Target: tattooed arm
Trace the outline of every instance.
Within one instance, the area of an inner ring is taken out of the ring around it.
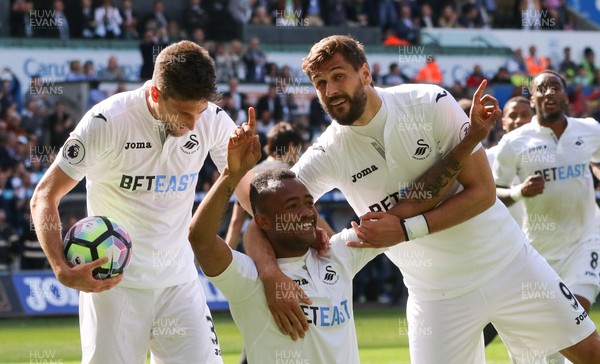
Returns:
[[[360,217],[360,226],[352,223],[361,242],[347,243],[350,247],[382,247],[389,246],[448,228],[463,222],[477,215],[492,206],[495,201],[495,185],[485,153],[482,148],[473,153],[472,152],[479,142],[485,138],[500,114],[497,101],[489,95],[482,96],[486,84],[484,80],[473,97],[473,105],[471,109],[469,130],[461,141],[440,161],[429,169],[401,194],[409,198],[403,199],[388,212],[370,212]],[[456,179],[464,189],[440,204]],[[486,106],[487,102],[494,105]]]

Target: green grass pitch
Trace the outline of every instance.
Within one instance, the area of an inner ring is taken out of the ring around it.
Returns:
[[[77,317],[53,318],[0,319],[0,363],[47,363],[64,364],[79,363],[81,357]],[[409,359],[405,318],[402,310],[383,306],[369,309],[363,308],[355,309],[355,319],[362,364],[409,364]],[[242,346],[242,339],[229,314],[222,312],[214,312],[214,317],[225,364],[237,364],[240,350]],[[487,364],[510,363],[507,354],[501,341],[497,338],[486,350]],[[596,308],[590,315],[595,322],[600,322],[600,308]]]

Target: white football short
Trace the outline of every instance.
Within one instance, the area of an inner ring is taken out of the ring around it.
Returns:
[[[594,228],[575,243],[569,255],[560,260],[548,260],[549,263],[564,281],[573,293],[586,299],[591,303],[595,302],[596,298],[600,292],[600,228]]]
[[[593,333],[595,326],[571,292],[545,260],[529,245],[525,245],[512,263],[483,287],[462,296],[446,300],[420,301],[410,297],[407,304],[407,318],[411,364],[445,363],[450,364],[474,364],[485,363],[485,357],[482,330],[491,321],[513,357],[519,362],[532,363],[553,353],[576,344]]]
[[[100,293],[80,293],[79,311],[82,348],[82,363],[145,364],[149,347],[152,354],[151,363],[194,363],[223,364],[213,319],[207,305],[201,282],[197,279],[186,284],[160,289],[139,289],[116,287]]]

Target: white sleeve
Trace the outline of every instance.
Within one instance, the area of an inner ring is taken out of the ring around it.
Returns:
[[[507,141],[508,138],[502,138],[497,146],[496,157],[493,165],[492,166],[492,171],[496,186],[509,187],[513,184],[514,178],[518,174],[517,156],[510,144]]]
[[[83,117],[62,147],[57,155],[56,162],[61,169],[70,177],[75,180],[81,180],[91,168],[97,165],[99,161],[106,157],[114,148],[110,147],[114,145],[113,130],[115,126],[101,113],[94,109],[86,113]]]
[[[232,250],[233,259],[229,266],[219,276],[209,277],[205,277],[211,282],[222,292],[229,302],[238,302],[243,301],[263,286],[258,278],[258,272],[254,263],[251,258],[239,252]]]
[[[210,156],[221,174],[227,163],[227,147],[230,135],[234,132],[236,126],[235,124],[226,112],[219,108],[215,108],[212,112],[216,112],[216,120],[210,120],[216,124],[213,125],[213,131],[212,146],[210,150]]]
[[[330,238],[331,248],[330,246],[331,254],[336,256],[339,260],[351,274],[353,276],[357,273],[370,261],[378,255],[388,250],[388,248],[352,248],[345,245],[346,241],[360,241],[353,229],[343,229],[340,233],[336,234]]]
[[[438,94],[432,94],[432,98],[431,102],[423,105],[425,114],[430,116],[429,120],[433,121],[433,134],[435,139],[438,143],[441,157],[446,156],[464,137],[468,131],[470,124],[469,118],[462,109],[450,93],[442,88],[438,88]],[[472,154],[482,147],[481,142],[474,149]]]
[[[330,153],[322,146],[317,143],[308,148],[308,149],[291,169],[296,175],[307,187],[314,199],[317,200],[323,195],[336,187],[334,179],[332,177],[335,173],[334,167],[330,161]]]
[[[600,123],[595,120],[596,119],[590,118],[588,118],[592,120],[595,133],[595,137],[594,144],[592,144],[598,148],[595,151],[592,155],[591,160],[592,163],[600,163]]]

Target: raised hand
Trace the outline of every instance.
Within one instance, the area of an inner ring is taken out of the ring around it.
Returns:
[[[464,138],[469,138],[477,142],[484,140],[488,135],[490,131],[502,114],[502,111],[500,110],[498,100],[489,94],[482,95],[487,85],[487,80],[484,79],[479,86],[473,96],[471,109],[470,110],[470,124],[469,129]]]
[[[242,176],[251,169],[252,169],[261,156],[260,144],[258,138],[255,132],[256,128],[254,108],[250,107],[248,111],[248,122],[236,127],[235,131],[231,134],[228,145],[227,168],[231,174]]]

